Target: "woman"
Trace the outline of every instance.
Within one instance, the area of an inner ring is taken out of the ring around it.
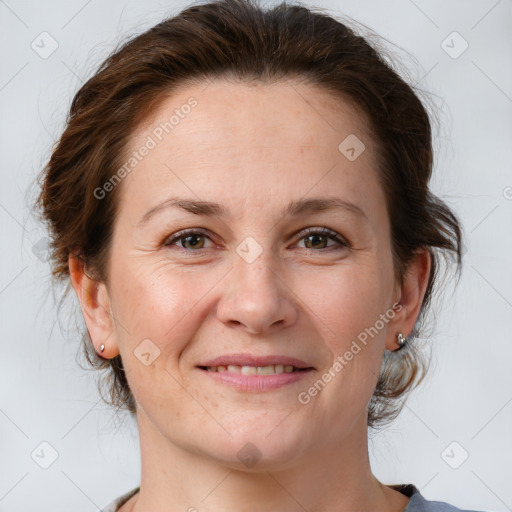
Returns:
[[[45,169],[39,203],[53,237],[54,276],[72,282],[88,329],[83,343],[93,365],[111,370],[113,402],[136,414],[141,446],[141,484],[102,510],[127,512],[193,510],[356,511],[406,512],[459,510],[445,503],[427,501],[412,483],[384,486],[372,475],[368,456],[367,429],[393,420],[402,408],[404,396],[422,380],[424,361],[414,342],[434,289],[440,257],[452,255],[460,267],[462,237],[456,216],[427,188],[433,166],[429,116],[415,93],[362,37],[331,17],[297,6],[280,5],[266,11],[246,0],[223,0],[190,7],[123,45],[76,94],[66,128]]]

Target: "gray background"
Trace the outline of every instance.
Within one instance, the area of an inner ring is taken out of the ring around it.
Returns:
[[[371,462],[376,476],[384,483],[414,483],[428,499],[447,501],[459,507],[491,511],[512,511],[512,350],[511,335],[512,301],[511,242],[512,220],[512,109],[511,34],[512,4],[510,0],[450,1],[322,1],[307,3],[327,8],[334,14],[352,16],[392,42],[387,48],[399,58],[414,83],[426,90],[439,113],[440,125],[436,133],[436,172],[433,189],[453,207],[464,223],[467,247],[464,270],[458,288],[448,288],[438,309],[435,330],[429,342],[435,356],[430,376],[410,398],[397,422],[370,439]],[[138,437],[133,421],[125,415],[117,415],[101,403],[95,385],[95,375],[77,365],[78,336],[73,331],[83,320],[72,316],[70,306],[57,315],[56,303],[61,291],[51,291],[43,228],[32,218],[28,207],[36,192],[34,182],[63,126],[72,95],[119,41],[148,27],[185,6],[189,2],[71,0],[36,1],[0,0],[0,38],[1,172],[0,215],[2,238],[0,289],[2,365],[0,377],[0,512],[39,510],[92,512],[139,483]]]

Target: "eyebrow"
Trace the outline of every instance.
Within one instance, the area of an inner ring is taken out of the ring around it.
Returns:
[[[192,200],[184,198],[173,197],[164,201],[153,207],[143,215],[136,225],[137,228],[141,228],[145,224],[158,213],[169,208],[177,208],[196,215],[230,219],[231,217],[228,210],[219,203],[199,200]],[[368,220],[368,218],[362,209],[358,206],[352,203],[337,197],[329,197],[325,198],[315,198],[295,200],[290,202],[281,213],[283,217],[298,217],[308,214],[331,210],[340,209],[347,211],[357,216]]]

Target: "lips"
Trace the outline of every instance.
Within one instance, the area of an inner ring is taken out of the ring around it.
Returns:
[[[230,354],[211,359],[198,366],[204,375],[220,384],[229,386],[244,392],[254,392],[258,393],[272,391],[285,386],[291,385],[301,380],[316,368],[303,361],[293,357],[278,355],[259,356],[248,354]]]

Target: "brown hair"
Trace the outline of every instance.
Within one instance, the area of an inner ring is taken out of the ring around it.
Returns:
[[[391,226],[393,255],[397,277],[401,280],[416,250],[426,248],[432,256],[432,268],[419,319],[412,335],[417,336],[433,292],[441,256],[455,256],[459,272],[461,264],[461,230],[456,217],[442,201],[432,194],[428,187],[433,165],[431,124],[426,109],[411,86],[402,79],[368,41],[343,23],[317,9],[283,3],[264,10],[250,0],[216,0],[205,4],[195,4],[125,43],[105,61],[74,97],[65,129],[40,177],[41,191],[35,205],[42,213],[51,237],[52,273],[57,280],[69,281],[68,256],[75,252],[97,279],[108,282],[106,271],[114,220],[119,200],[119,186],[99,201],[94,192],[111,178],[119,168],[130,137],[139,124],[177,87],[189,81],[228,77],[235,80],[274,80],[297,77],[351,102],[367,115],[379,152],[379,174],[386,197]],[[376,389],[369,404],[368,425],[372,427],[391,421],[401,410],[404,396],[424,378],[426,369],[424,356],[411,342],[397,352],[386,351]],[[85,356],[92,366],[108,370],[110,403],[135,412],[135,403],[127,382],[120,356],[106,360],[98,357],[86,331],[82,339]]]

